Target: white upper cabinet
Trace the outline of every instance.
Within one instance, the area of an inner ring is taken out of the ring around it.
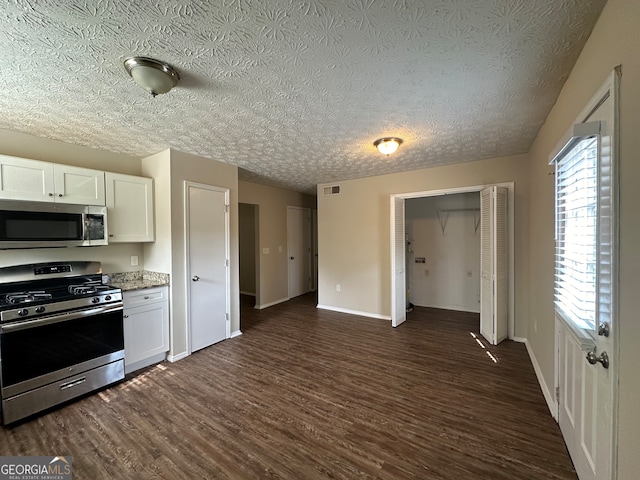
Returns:
[[[9,156],[0,156],[0,198],[16,200],[52,201],[54,193],[54,176],[53,172],[54,164],[46,162],[35,161]]]
[[[0,199],[23,200],[90,205],[105,205],[104,172],[96,170],[0,155]]]
[[[106,172],[105,176],[106,184],[106,204],[108,211],[109,243],[153,242],[155,239],[153,197],[153,180],[149,178]]]
[[[95,170],[64,165],[54,164],[54,174],[55,202],[64,203],[90,205],[105,205],[105,193],[104,172]]]

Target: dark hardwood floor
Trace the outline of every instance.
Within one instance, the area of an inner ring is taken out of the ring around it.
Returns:
[[[394,330],[388,322],[315,309],[315,295],[307,295],[258,312],[244,297],[242,308],[242,336],[216,344],[174,364],[166,362],[145,370],[118,385],[12,427],[0,428],[0,455],[73,455],[74,479],[247,479],[270,478],[293,479],[577,479],[559,430],[550,415],[524,345],[507,341],[491,348],[478,336],[478,315],[415,307],[407,322]]]

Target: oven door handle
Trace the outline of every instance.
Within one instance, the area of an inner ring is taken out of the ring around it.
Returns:
[[[94,315],[119,311],[123,310],[122,304],[115,305],[106,305],[79,311],[75,311],[63,313],[31,320],[27,320],[0,326],[0,333],[8,333],[57,323],[76,319]]]

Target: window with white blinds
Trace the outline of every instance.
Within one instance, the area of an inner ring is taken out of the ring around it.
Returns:
[[[602,180],[608,179],[600,175],[600,135],[589,135],[573,137],[554,159],[555,167],[556,190],[555,203],[556,209],[555,302],[557,312],[566,319],[582,329],[593,330],[598,322],[600,273],[600,224],[602,217],[601,192],[609,190],[607,186],[603,189]],[[588,125],[599,130],[599,124],[582,124]]]

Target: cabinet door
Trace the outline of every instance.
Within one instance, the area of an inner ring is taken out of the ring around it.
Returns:
[[[133,364],[165,352],[169,351],[169,333],[168,302],[160,302],[142,306],[124,309],[125,366]]]
[[[88,205],[105,205],[105,197],[104,172],[85,168],[56,164],[54,170],[55,201],[59,203],[79,204]]]
[[[106,172],[106,204],[108,208],[109,236],[109,243],[128,242],[151,242],[155,240],[154,221],[153,192],[153,179],[147,178]]]
[[[52,201],[54,194],[53,171],[54,166],[51,163],[8,156],[0,156],[0,198],[5,199],[20,200],[43,201]]]

